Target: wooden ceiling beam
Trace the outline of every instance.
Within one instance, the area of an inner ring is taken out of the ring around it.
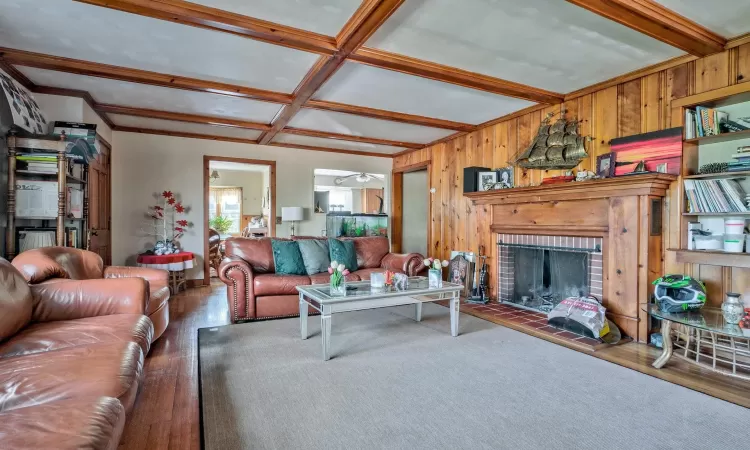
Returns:
[[[0,69],[4,70],[7,74],[18,82],[22,85],[27,89],[33,92],[37,86],[27,77],[15,67],[3,58],[0,57]]]
[[[298,86],[294,93],[294,98],[291,104],[284,107],[273,123],[271,129],[263,134],[259,139],[259,143],[268,144],[278,132],[282,130],[306,102],[311,99],[314,94],[345,62],[352,52],[356,51],[396,10],[405,0],[365,0],[342,29],[340,36],[345,36],[343,41],[338,42],[339,49],[332,57],[321,56]]]
[[[469,88],[546,104],[555,104],[561,102],[563,98],[561,94],[505,80],[460,69],[376,49],[363,47],[359,49],[350,56],[350,60],[356,62],[420,77],[457,85]]]
[[[332,148],[315,146],[273,142],[265,145],[277,147],[300,149],[306,150],[327,152],[363,156],[368,156],[384,158],[393,158],[394,154],[388,154],[373,152],[364,152],[352,150],[340,149],[336,149]]]
[[[135,116],[156,119],[186,122],[218,126],[248,129],[266,131],[270,129],[269,124],[229,118],[209,116],[140,108],[106,104],[98,104],[95,108],[98,112]]]
[[[223,83],[129,68],[24,51],[0,47],[0,57],[12,64],[39,68],[76,74],[158,86],[175,88],[226,95],[230,96],[277,103],[288,103],[292,102],[292,95]]]
[[[226,11],[181,0],[75,0],[84,3],[114,9],[140,15],[217,31],[226,32],[285,47],[326,55],[332,55],[338,50],[335,38]]]
[[[392,140],[351,135],[329,132],[296,128],[290,127],[286,127],[280,132],[282,133],[329,139],[365,143],[377,145],[382,145],[398,147],[403,147],[413,149],[423,148],[425,144],[397,141]]]
[[[466,131],[473,129],[473,125],[465,123],[446,120],[390,111],[322,100],[310,99],[302,106],[304,108],[329,111],[361,116],[390,121],[423,126],[437,128],[461,131]]]
[[[571,3],[644,34],[684,51],[692,55],[700,57],[723,51],[727,42],[725,38],[698,24],[651,0],[566,0]]]

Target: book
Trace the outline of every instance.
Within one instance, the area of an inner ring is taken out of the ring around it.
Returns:
[[[684,180],[685,192],[687,199],[689,213],[715,213],[748,212],[748,208],[745,202],[746,195],[740,184],[736,180],[730,179],[718,179],[714,180]]]

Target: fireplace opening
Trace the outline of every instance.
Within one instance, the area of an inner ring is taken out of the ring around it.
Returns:
[[[566,298],[592,295],[600,300],[602,287],[601,240],[594,238],[571,238],[546,236],[503,235],[507,239],[499,239],[499,300],[523,308],[547,313]]]

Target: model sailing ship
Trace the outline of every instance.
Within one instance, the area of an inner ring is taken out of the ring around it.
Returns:
[[[571,169],[577,166],[583,158],[588,157],[585,147],[585,142],[588,138],[579,135],[579,120],[569,121],[564,118],[565,110],[560,113],[561,117],[553,124],[549,124],[556,113],[549,113],[542,122],[537,134],[531,144],[514,158],[513,164],[523,168],[532,169]]]

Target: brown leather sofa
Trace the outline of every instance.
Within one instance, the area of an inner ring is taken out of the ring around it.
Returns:
[[[136,267],[114,266],[104,267],[102,258],[96,253],[84,250],[62,247],[48,247],[22,252],[13,259],[12,263],[30,284],[46,283],[62,279],[83,280],[110,278],[143,278],[148,282],[149,290],[149,301],[141,313],[147,315],[152,321],[154,328],[153,340],[159,338],[167,328],[169,321],[169,309],[168,302],[170,295],[168,284],[168,272],[164,270]]]
[[[299,299],[296,286],[314,284],[329,283],[329,276],[328,272],[312,275],[276,275],[275,271],[271,243],[271,238],[229,238],[226,242],[225,257],[220,266],[219,277],[227,286],[227,294],[231,319],[235,322],[246,320],[296,316],[299,312]],[[348,281],[369,280],[371,272],[389,270],[414,276],[424,269],[423,256],[416,253],[406,254],[390,253],[390,243],[386,237],[362,237],[353,239],[357,256],[358,269],[346,277]],[[311,239],[311,237],[297,237],[294,239]]]
[[[148,282],[139,278],[103,280],[66,281],[29,285],[10,263],[0,257],[0,393],[0,447],[18,449],[54,448],[59,449],[117,449],[127,415],[132,409],[143,375],[143,363],[152,339],[153,327],[150,319],[142,314],[148,303]]]

